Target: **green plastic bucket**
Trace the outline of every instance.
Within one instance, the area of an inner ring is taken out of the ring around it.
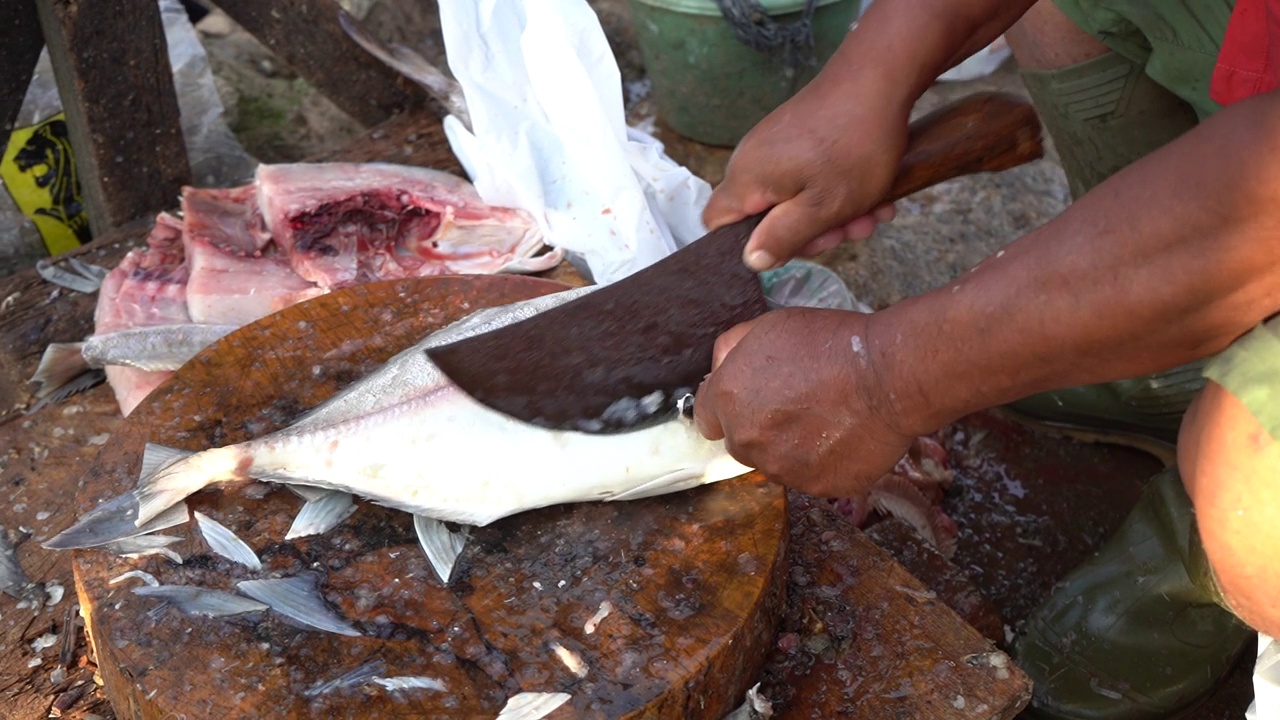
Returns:
[[[793,69],[739,40],[712,0],[629,0],[638,44],[652,87],[658,114],[665,123],[681,135],[708,145],[734,146],[757,122],[803,87],[838,48],[858,14],[862,0],[818,0],[812,19],[816,66]],[[777,24],[791,24],[801,19],[805,0],[757,0]]]

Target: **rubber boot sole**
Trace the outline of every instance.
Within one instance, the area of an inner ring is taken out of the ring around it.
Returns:
[[[1108,444],[1128,447],[1151,454],[1166,468],[1177,464],[1176,445],[1134,431],[1104,430],[1063,422],[1040,419],[1006,406],[991,409],[993,414],[1030,429],[1065,438],[1093,444]]]

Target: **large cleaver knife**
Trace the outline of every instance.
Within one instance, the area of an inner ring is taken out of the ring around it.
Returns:
[[[741,258],[746,241],[763,214],[720,228],[650,266],[574,300],[514,324],[426,351],[435,364],[466,393],[485,405],[520,420],[549,428],[605,433],[628,431],[672,417],[710,371],[714,342],[721,333],[768,310],[758,274],[746,267]],[[996,93],[974,94],[933,112],[911,123],[907,151],[885,202],[893,201],[940,182],[967,174],[1005,170],[1042,157],[1041,128],[1033,106],[1014,96]]]

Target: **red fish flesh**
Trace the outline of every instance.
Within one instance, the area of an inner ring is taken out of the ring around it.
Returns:
[[[145,248],[133,250],[103,279],[95,315],[95,336],[138,327],[182,325],[242,326],[289,306],[335,289],[377,280],[447,274],[537,273],[561,263],[564,252],[545,246],[540,227],[526,211],[486,204],[466,179],[437,170],[381,163],[301,163],[259,166],[252,184],[226,189],[183,188],[181,218],[161,212]],[[104,368],[124,416],[173,372],[110,366]]]

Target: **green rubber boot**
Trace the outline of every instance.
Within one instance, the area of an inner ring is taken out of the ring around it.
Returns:
[[[1206,360],[1201,360],[1160,373],[1113,382],[1067,388],[1038,394],[1009,404],[1014,411],[1049,424],[1071,427],[1099,428],[1148,436],[1170,445],[1175,444],[1183,413],[1206,382],[1202,373]]]
[[[1124,167],[1196,126],[1197,116],[1192,107],[1145,74],[1142,67],[1114,52],[1070,67],[1047,71],[1021,71],[1021,77],[1063,165],[1073,199],[1077,198]],[[1203,386],[1203,360],[1154,375],[1116,382],[1071,388],[1041,394],[1010,404],[1012,410],[1044,422],[1141,433],[1171,444],[1175,440],[1181,417],[1193,397]]]
[[[1069,720],[1152,720],[1174,716],[1205,696],[1229,670],[1253,633],[1225,608],[1196,533],[1193,509],[1174,467],[1152,479],[1135,508],[1102,550],[1061,582],[1051,597],[1028,617],[1023,632],[1013,643],[1013,657],[1034,682],[1033,699],[1027,717]],[[1021,74],[1064,166],[1073,197],[1078,197],[1117,171],[1193,127],[1198,119],[1191,107],[1145,75],[1139,66],[1114,53],[1065,69]],[[1010,404],[1014,411],[1051,424],[1137,433],[1173,444],[1186,407],[1205,384],[1202,361],[1149,376],[1047,392]]]
[[[1152,720],[1174,717],[1205,697],[1232,666],[1254,633],[1228,611],[1214,582],[1195,528],[1194,514],[1177,472],[1171,468],[1153,478],[1129,517],[1100,552],[1061,582],[1050,599],[1029,616],[1022,634],[1013,643],[1013,658],[1033,681],[1033,701],[1022,717],[1061,720]]]

